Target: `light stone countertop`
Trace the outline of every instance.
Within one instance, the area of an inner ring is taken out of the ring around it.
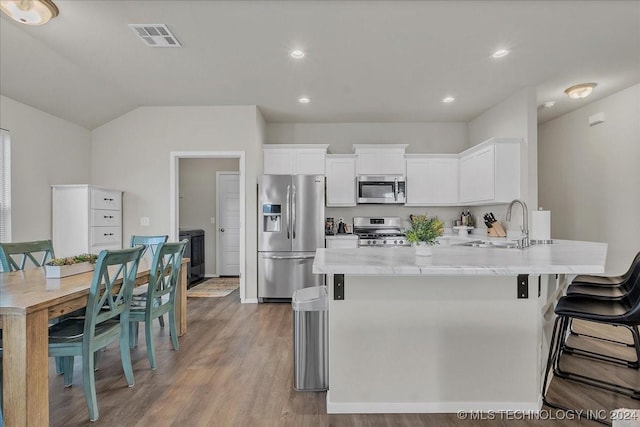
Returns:
[[[428,257],[415,257],[413,248],[405,247],[377,248],[368,247],[345,249],[331,249],[319,248],[316,253],[312,273],[321,274],[373,275],[396,275],[473,276],[492,275],[499,276],[525,274],[603,274],[608,244],[602,243],[561,240],[554,240],[554,244],[544,245],[533,245],[526,249],[504,248],[484,248],[461,246],[451,242],[433,246],[433,255]]]

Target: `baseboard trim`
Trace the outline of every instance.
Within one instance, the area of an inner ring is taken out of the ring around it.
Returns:
[[[341,403],[331,402],[330,392],[328,390],[326,400],[328,414],[351,414],[384,413],[388,414],[399,413],[452,413],[478,411],[489,412],[509,411],[538,412],[541,408],[543,403],[539,400],[536,402],[355,402]]]
[[[243,300],[241,300],[241,303],[246,304],[258,304],[258,299],[256,298],[246,298]]]
[[[204,277],[207,278],[216,278],[221,277],[217,274],[205,274]]]

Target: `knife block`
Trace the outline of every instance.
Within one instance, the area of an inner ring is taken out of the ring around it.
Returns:
[[[502,226],[501,226],[499,222],[495,222],[491,223],[491,228],[487,228],[487,235],[490,237],[506,237],[506,233]]]

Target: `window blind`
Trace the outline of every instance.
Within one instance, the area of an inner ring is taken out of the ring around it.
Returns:
[[[11,185],[10,181],[11,177],[10,158],[10,135],[8,131],[0,128],[0,242],[11,242]]]

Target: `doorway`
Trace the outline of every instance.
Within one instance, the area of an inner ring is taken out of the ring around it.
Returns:
[[[240,298],[241,302],[245,302],[245,273],[246,269],[245,252],[245,231],[244,220],[246,211],[245,206],[245,153],[238,151],[188,151],[184,152],[170,152],[170,239],[175,242],[178,238],[181,223],[180,218],[180,205],[183,201],[180,196],[180,159],[237,159],[238,165],[238,170],[236,174],[238,182],[238,201],[237,214],[238,222],[237,227],[239,238],[237,256],[238,273],[240,277]],[[213,225],[217,220],[215,214],[211,212],[210,219],[213,230],[218,230],[217,224]],[[213,192],[211,188],[206,191]],[[212,188],[214,184],[210,182]]]

